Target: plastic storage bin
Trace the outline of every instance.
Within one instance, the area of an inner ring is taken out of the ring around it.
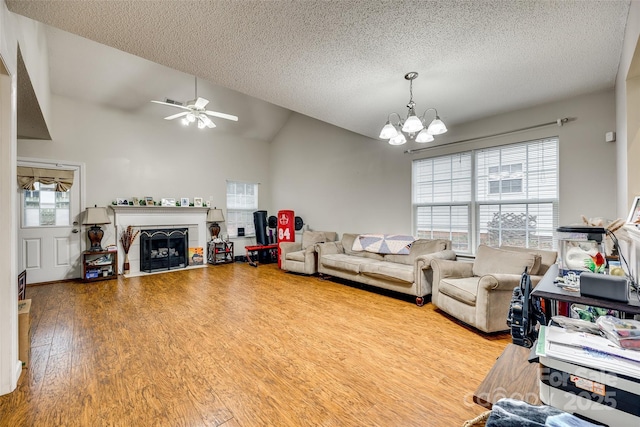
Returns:
[[[562,226],[557,229],[558,247],[558,259],[559,275],[564,277],[571,273],[579,275],[583,272],[605,273],[606,266],[605,249],[605,241],[606,230],[601,227],[579,226]]]

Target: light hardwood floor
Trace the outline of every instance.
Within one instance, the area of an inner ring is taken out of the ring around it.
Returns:
[[[32,345],[30,366],[23,373],[17,390],[0,398],[0,426],[330,426],[459,426],[485,410],[472,402],[472,394],[510,340],[507,334],[483,335],[460,324],[435,309],[430,303],[420,308],[408,299],[390,297],[327,280],[284,273],[274,263],[253,268],[243,262],[134,278],[88,283],[69,282],[27,287],[27,298],[32,298]]]

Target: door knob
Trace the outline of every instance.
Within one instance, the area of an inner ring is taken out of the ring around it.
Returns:
[[[73,225],[75,226],[79,224],[78,221],[73,221]]]
[[[72,233],[77,233],[80,231],[77,229],[72,229]]]

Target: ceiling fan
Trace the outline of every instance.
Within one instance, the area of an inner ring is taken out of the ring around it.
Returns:
[[[210,116],[235,121],[239,120],[237,116],[219,112],[205,110],[206,105],[210,102],[208,100],[197,95],[197,77],[195,77],[195,99],[184,103],[168,99],[161,101],[152,100],[151,102],[164,105],[180,108],[186,111],[171,115],[164,118],[166,120],[171,120],[182,117],[181,123],[186,126],[197,121],[198,128],[202,129],[206,127],[211,128],[216,127],[215,123],[208,117]]]

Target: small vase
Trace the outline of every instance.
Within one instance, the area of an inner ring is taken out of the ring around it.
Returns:
[[[125,253],[123,268],[123,274],[128,274],[130,271],[130,265],[129,260],[128,253]]]

